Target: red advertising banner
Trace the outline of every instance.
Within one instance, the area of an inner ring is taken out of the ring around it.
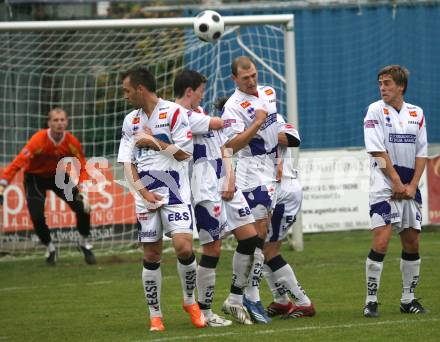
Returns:
[[[127,223],[131,224],[136,222],[134,201],[133,196],[120,185],[114,182],[111,169],[98,169],[104,177],[99,178],[99,181],[94,180],[94,184],[89,193],[89,200],[92,209],[91,214],[92,226],[100,226]],[[32,230],[33,226],[28,212],[23,184],[23,173],[21,170],[16,176],[13,181],[6,189],[4,195],[4,202],[1,214],[0,220],[2,220],[3,233],[11,233],[26,230]],[[64,228],[76,226],[76,218],[74,212],[72,212],[67,203],[62,200],[51,191],[49,191],[46,198],[45,213],[47,223],[50,228]],[[0,167],[0,175],[4,169]]]
[[[427,168],[428,184],[429,220],[431,224],[440,224],[440,156],[428,159]]]

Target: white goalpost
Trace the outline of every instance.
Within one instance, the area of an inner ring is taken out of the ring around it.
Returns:
[[[52,21],[41,22],[0,22],[0,168],[7,166],[36,131],[44,127],[49,109],[55,106],[62,106],[69,115],[69,130],[81,140],[87,159],[101,156],[108,160],[109,168],[102,171],[105,176],[100,193],[91,194],[92,212],[92,239],[95,247],[118,248],[135,241],[137,233],[132,197],[116,181],[123,178],[121,170],[115,160],[119,143],[123,118],[130,109],[124,101],[121,86],[121,76],[126,69],[141,65],[149,68],[158,80],[157,94],[164,99],[173,99],[172,87],[174,76],[184,68],[196,69],[208,78],[203,106],[210,112],[214,111],[213,104],[216,98],[231,95],[235,87],[230,77],[230,62],[237,56],[248,55],[256,60],[259,73],[259,83],[272,85],[277,91],[279,113],[298,128],[294,24],[293,14],[280,15],[223,16],[226,28],[224,35],[216,44],[203,43],[192,33],[193,18]],[[21,176],[19,173],[12,187],[8,187],[0,221],[0,252],[18,252],[41,248],[33,232],[25,204]],[[75,218],[67,206],[51,194],[46,202],[46,215],[55,243],[74,249],[79,236],[75,229]],[[293,230],[292,246],[297,250],[304,249],[300,214]],[[295,164],[299,157],[296,149]]]

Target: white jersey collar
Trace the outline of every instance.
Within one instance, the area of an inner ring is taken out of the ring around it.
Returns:
[[[241,95],[247,97],[245,96],[250,97],[259,98],[258,91],[259,90],[258,87],[260,86],[257,86],[257,93],[255,94],[250,94],[243,92],[237,88],[236,87],[236,92],[237,92]]]
[[[63,141],[66,135],[66,132],[63,132],[63,135],[59,142],[56,142],[54,138],[51,135],[51,131],[50,127],[47,131],[48,138],[55,144],[53,145],[60,145]]]

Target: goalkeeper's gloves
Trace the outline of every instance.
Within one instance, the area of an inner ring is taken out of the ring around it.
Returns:
[[[89,201],[88,195],[86,191],[81,191],[77,194],[76,199],[76,200],[80,201],[82,204],[85,212],[88,214],[91,212],[91,207]]]

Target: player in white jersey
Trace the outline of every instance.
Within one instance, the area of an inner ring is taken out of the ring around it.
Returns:
[[[384,259],[393,229],[399,233],[402,247],[400,265],[403,287],[400,308],[401,313],[425,313],[426,311],[414,295],[414,290],[418,283],[420,270],[419,241],[419,234],[421,230],[421,198],[418,185],[427,160],[427,138],[424,114],[422,108],[403,102],[408,80],[408,70],[398,65],[389,65],[380,70],[378,74],[379,87],[382,99],[369,105],[364,120],[364,133],[366,149],[370,156],[370,188],[369,195],[372,236],[372,247],[366,261],[366,275],[367,293],[364,310],[364,317],[377,317],[377,292],[379,288]]]
[[[264,274],[273,295],[274,301],[267,307],[268,316],[276,316],[281,315],[285,318],[295,318],[315,315],[315,309],[313,304],[299,283],[291,266],[285,261],[280,252],[282,241],[286,239],[289,230],[292,226],[300,209],[302,200],[302,188],[298,176],[298,170],[294,169],[292,149],[288,147],[298,147],[300,144],[300,138],[298,132],[292,124],[285,122],[281,115],[278,114],[277,119],[279,130],[278,136],[280,157],[282,161],[279,165],[282,169],[282,177],[280,183],[277,183],[277,202],[271,217],[271,223],[269,227],[269,231],[264,248],[265,263],[264,268]],[[289,295],[293,298],[294,304],[289,300]]]
[[[259,238],[254,255],[254,262],[251,271],[249,284],[243,301],[255,322],[267,323],[271,320],[266,314],[259,295],[259,285],[261,281],[264,258],[262,250],[267,233],[270,213],[275,203],[275,191],[278,138],[276,98],[275,90],[267,86],[258,86],[256,65],[247,57],[242,56],[235,59],[231,64],[232,78],[238,87],[226,103],[222,117],[225,122],[224,131],[228,139],[226,146],[232,149],[234,153],[238,153],[238,160],[236,168],[236,184],[243,192],[256,220],[255,224]]]
[[[160,305],[161,287],[161,272],[160,263],[163,245],[163,233],[171,238],[178,259],[177,266],[183,292],[183,308],[190,316],[193,325],[199,328],[206,326],[205,319],[194,298],[197,265],[192,246],[193,228],[192,208],[190,202],[190,191],[187,170],[183,162],[191,157],[193,148],[191,131],[185,110],[175,103],[158,98],[156,94],[156,82],[154,76],[143,67],[131,70],[124,74],[123,81],[124,98],[134,106],[135,110],[128,114],[124,120],[117,162],[123,163],[126,177],[135,190],[136,211],[139,240],[144,249],[142,279],[145,296],[150,313],[150,331],[164,331],[164,327]]]
[[[216,268],[221,252],[221,242],[223,237],[232,232],[237,239],[238,245],[233,258],[233,281],[231,285],[232,297],[238,303],[228,309],[241,324],[252,324],[250,318],[242,302],[242,292],[247,282],[257,240],[257,234],[253,224],[254,220],[249,207],[241,191],[235,188],[234,176],[229,156],[225,158],[223,146],[225,139],[221,131],[215,130],[223,127],[223,120],[204,114],[203,109],[199,106],[204,94],[206,78],[195,70],[184,70],[176,76],[174,83],[174,91],[177,103],[188,110],[189,121],[193,132],[194,151],[191,184],[196,221],[202,253],[197,273],[198,304],[206,318],[208,326],[217,327],[230,325],[232,322],[212,312],[211,307],[214,297],[216,277]]]

